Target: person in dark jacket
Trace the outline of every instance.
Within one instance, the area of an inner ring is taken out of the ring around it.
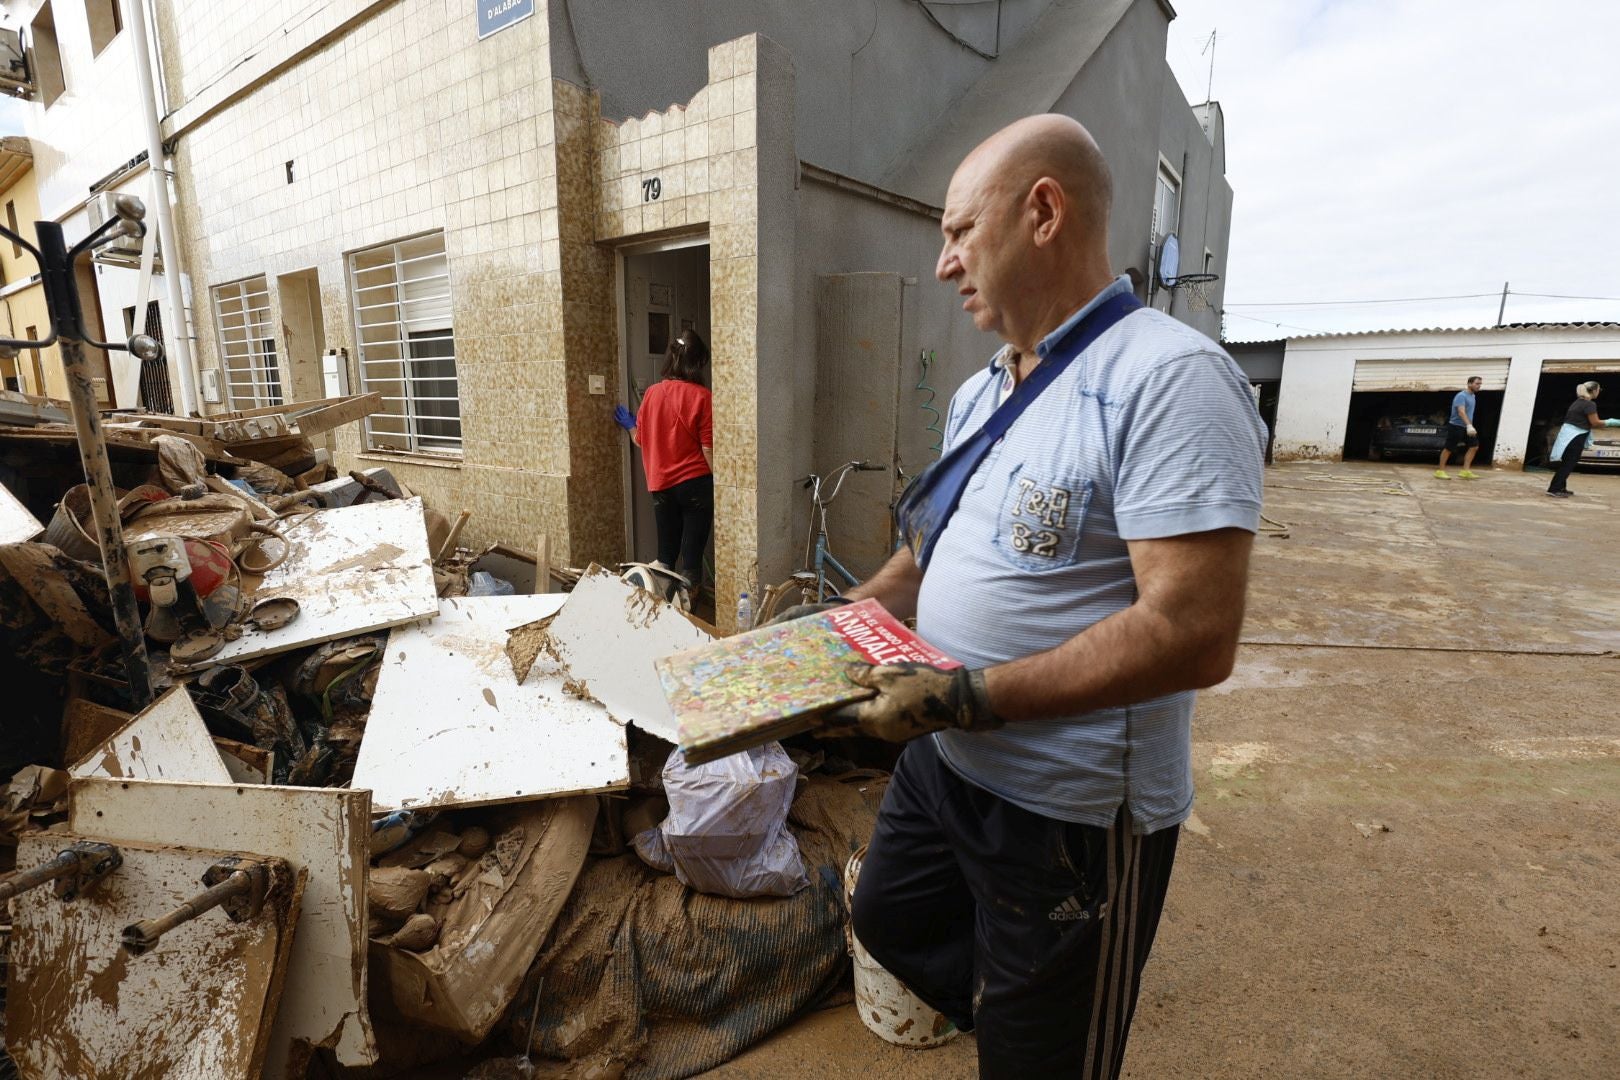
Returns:
[[[1620,418],[1600,419],[1595,402],[1601,391],[1601,385],[1594,380],[1580,384],[1576,389],[1577,398],[1568,409],[1549,456],[1549,461],[1555,463],[1556,471],[1547,491],[1550,497],[1567,498],[1574,494],[1567,489],[1567,480],[1582,455],[1594,429],[1609,427],[1620,427]]]

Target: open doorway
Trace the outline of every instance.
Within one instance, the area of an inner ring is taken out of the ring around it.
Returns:
[[[642,395],[660,378],[667,346],[682,330],[691,329],[710,345],[710,251],[706,234],[663,241],[657,244],[625,249],[622,254],[620,302],[624,318],[622,395],[632,411],[639,411]],[[649,562],[657,557],[657,541],[651,498],[639,451],[632,451],[626,478],[626,548],[631,560]],[[704,371],[704,385],[710,385],[710,372]],[[713,564],[712,539],[707,564]]]
[[[1425,391],[1359,391],[1352,392],[1342,456],[1347,460],[1386,460],[1436,463],[1447,439],[1448,416],[1455,390]],[[1487,465],[1492,459],[1504,394],[1502,390],[1480,390],[1477,395],[1477,414],[1474,418],[1480,444],[1474,463]]]
[[[1607,416],[1615,406],[1613,398],[1620,398],[1620,365],[1613,362],[1557,362],[1544,364],[1540,377],[1527,442],[1525,461],[1527,467],[1553,467],[1548,458],[1548,453],[1569,408],[1577,399],[1576,388],[1586,382],[1597,381],[1604,387],[1598,413]],[[1607,435],[1599,432],[1589,443],[1581,464],[1600,457],[1597,438]],[[1606,446],[1602,448],[1601,458],[1620,458],[1620,454],[1608,452],[1616,448]],[[1574,370],[1582,365],[1588,370]]]

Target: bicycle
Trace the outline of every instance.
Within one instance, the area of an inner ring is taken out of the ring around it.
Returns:
[[[775,615],[785,597],[798,590],[798,603],[805,604],[824,601],[830,595],[836,596],[860,584],[860,580],[833,555],[828,544],[827,518],[828,508],[839,493],[850,472],[887,472],[886,466],[863,461],[852,461],[840,466],[825,478],[812,473],[800,481],[801,486],[811,492],[811,517],[806,546],[805,567],[781,583],[765,588],[754,624],[762,625]],[[835,586],[830,577],[836,577],[843,584]],[[830,494],[824,494],[830,486]]]

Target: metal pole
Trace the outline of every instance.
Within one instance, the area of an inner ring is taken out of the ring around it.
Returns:
[[[147,143],[148,165],[154,176],[153,197],[168,302],[174,327],[166,331],[164,345],[180,380],[181,411],[187,414],[199,412],[196,371],[190,342],[181,286],[182,263],[169,196],[168,179],[159,120],[159,110],[152,76],[144,0],[123,0],[124,22],[130,33]],[[144,320],[145,312],[137,314],[137,324]]]
[[[1499,310],[1496,323],[1496,327],[1500,328],[1503,324],[1505,310],[1505,306],[1509,290],[1509,283],[1504,281],[1504,285],[1499,306]]]
[[[145,708],[154,699],[143,630],[126,557],[112,477],[89,368],[85,360],[80,329],[82,318],[73,268],[69,260],[60,224],[40,221],[35,225],[41,249],[41,275],[68,385],[81,460],[86,479],[111,605],[136,710]]]

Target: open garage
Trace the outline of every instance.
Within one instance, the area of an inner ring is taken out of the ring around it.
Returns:
[[[1475,423],[1481,441],[1476,463],[1489,463],[1494,449],[1508,373],[1507,360],[1419,360],[1383,358],[1356,361],[1342,450],[1344,460],[1379,458],[1435,463],[1445,440],[1445,427],[1453,398],[1473,375],[1484,380],[1478,396]]]
[[[1527,447],[1526,465],[1551,467],[1547,460],[1547,452],[1569,406],[1576,399],[1576,387],[1588,381],[1597,381],[1605,386],[1604,397],[1599,399],[1599,415],[1620,415],[1620,360],[1610,361],[1574,361],[1544,362],[1537,389]]]

